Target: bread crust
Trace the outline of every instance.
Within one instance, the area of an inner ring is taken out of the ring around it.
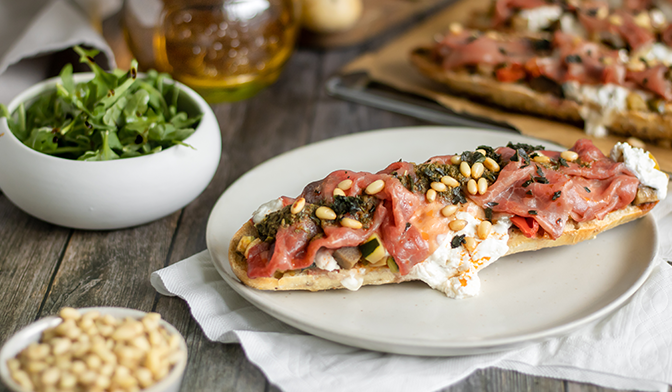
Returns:
[[[495,104],[501,107],[528,114],[533,114],[566,122],[575,123],[582,123],[583,119],[580,114],[581,105],[574,101],[560,98],[549,93],[538,92],[524,85],[513,83],[502,83],[492,78],[477,74],[471,74],[467,72],[458,72],[444,69],[430,57],[431,49],[424,47],[413,50],[410,56],[411,62],[426,76],[444,85],[454,93],[461,94]],[[609,130],[616,134],[635,137],[647,140],[672,140],[672,115],[641,111],[626,110],[626,111],[614,114],[613,121],[608,126]]]
[[[350,270],[325,271],[315,268],[279,273],[277,277],[250,278],[247,274],[247,263],[244,255],[236,250],[239,241],[245,236],[256,236],[257,232],[252,222],[248,221],[236,232],[230,244],[229,251],[229,261],[235,275],[246,285],[261,290],[280,291],[295,290],[319,291],[346,288],[342,283],[343,279],[353,276],[359,277],[363,280],[362,285],[379,285],[409,281],[414,279],[393,272],[386,267],[357,266]],[[564,232],[558,239],[554,240],[550,238],[527,238],[519,231],[513,228],[509,229],[508,251],[506,255],[552,247],[575,244],[579,242],[594,238],[597,234],[641,217],[649,211],[651,206],[643,207],[630,205],[622,209],[610,212],[601,220],[594,220],[578,223],[571,221],[566,225]]]

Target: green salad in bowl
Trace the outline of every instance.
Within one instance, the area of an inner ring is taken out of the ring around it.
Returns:
[[[140,78],[137,71],[137,62],[133,60],[129,71],[115,70],[107,73],[92,60],[98,52],[75,46],[74,50],[80,55],[80,62],[88,64],[94,76],[88,81],[75,83],[72,64],[66,65],[59,74],[61,82],[56,84],[55,90],[43,94],[28,103],[21,103],[12,114],[4,105],[0,105],[0,117],[7,117],[10,130],[25,145],[39,152],[63,158],[90,161],[100,161],[140,156],[155,153],[176,144],[185,144],[184,140],[193,134],[203,114],[193,110],[189,112],[177,109],[181,91],[167,74],[150,71]]]
[[[66,66],[58,77],[42,81],[20,93],[5,107],[0,108],[4,116],[0,116],[0,188],[4,196],[23,211],[47,222],[78,229],[105,230],[130,227],[150,222],[179,210],[196,198],[207,186],[217,170],[221,155],[221,135],[218,121],[208,103],[195,91],[163,74],[152,72],[139,75],[135,61],[129,71],[105,72],[92,61],[95,51],[76,48],[81,60],[89,65],[91,72],[73,74],[71,66]]]

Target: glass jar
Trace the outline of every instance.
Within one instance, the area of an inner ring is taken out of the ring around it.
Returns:
[[[198,92],[210,103],[246,99],[276,81],[293,50],[299,28],[299,15],[300,7],[296,0],[127,0],[124,13],[125,34],[131,50],[143,68],[155,68],[160,71],[169,73],[176,79],[190,86]]]

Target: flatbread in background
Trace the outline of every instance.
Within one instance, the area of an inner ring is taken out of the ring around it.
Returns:
[[[463,22],[468,20],[474,11],[486,9],[490,0],[461,0],[453,5],[441,11],[413,29],[390,43],[378,51],[365,54],[344,67],[342,73],[366,72],[372,80],[405,92],[413,93],[433,100],[457,113],[463,113],[507,123],[519,130],[525,135],[551,141],[570,148],[579,138],[590,138],[606,155],[617,141],[625,141],[626,137],[608,136],[604,138],[596,138],[585,134],[580,127],[532,116],[507,112],[492,106],[476,103],[464,98],[451,95],[446,88],[424,76],[411,65],[409,55],[414,48],[431,43],[436,34],[444,34],[451,22]],[[647,143],[646,148],[654,154],[661,168],[667,172],[672,172],[672,149],[660,147],[654,144]]]

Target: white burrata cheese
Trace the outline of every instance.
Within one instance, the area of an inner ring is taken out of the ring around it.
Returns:
[[[351,291],[357,291],[362,286],[363,282],[363,277],[359,274],[357,270],[349,270],[349,276],[341,280],[341,284],[347,289]]]
[[[279,198],[267,202],[258,207],[254,212],[252,218],[254,224],[258,224],[263,220],[265,216],[271,213],[279,210],[283,208],[282,200]]]
[[[540,31],[550,26],[554,22],[560,19],[563,12],[561,7],[558,5],[551,5],[547,6],[543,6],[530,9],[527,9],[520,11],[519,16],[527,21],[527,30],[536,32]]]
[[[613,84],[608,84],[599,86],[589,85],[582,85],[576,82],[568,82],[563,85],[563,90],[567,98],[571,99],[583,104],[580,113],[585,122],[585,132],[590,135],[598,137],[602,137],[607,135],[607,128],[612,122],[616,113],[625,111],[627,104],[627,97],[630,93],[630,90],[624,87]]]
[[[332,255],[331,252],[324,248],[320,248],[316,253],[314,261],[316,266],[321,269],[328,271],[332,271],[340,269],[338,263]]]
[[[575,16],[570,13],[564,13],[560,18],[560,27],[562,32],[584,38],[587,37],[587,33],[585,29]]]
[[[444,292],[449,297],[459,299],[476,296],[480,291],[480,279],[476,273],[504,255],[508,250],[508,231],[512,222],[507,218],[502,218],[493,226],[490,234],[485,240],[481,240],[476,234],[477,228],[481,221],[466,211],[461,211],[456,214],[456,219],[466,220],[467,226],[458,232],[451,232],[437,237],[438,247],[426,260],[414,266],[409,273],[410,278],[420,280],[437,290]],[[476,241],[476,247],[471,255],[463,245],[452,249],[451,240],[457,235],[464,235],[468,237],[473,237]]]
[[[653,44],[643,49],[640,49],[633,57],[637,58],[641,58],[647,61],[657,61],[662,63],[668,66],[672,64],[672,50],[667,45],[660,43],[653,43]]]
[[[656,163],[651,157],[649,153],[640,148],[632,147],[631,144],[618,142],[612,149],[610,155],[613,160],[623,162],[627,168],[635,174],[642,184],[650,187],[656,190],[657,197],[661,200],[666,197],[669,179],[667,174],[655,168]]]

